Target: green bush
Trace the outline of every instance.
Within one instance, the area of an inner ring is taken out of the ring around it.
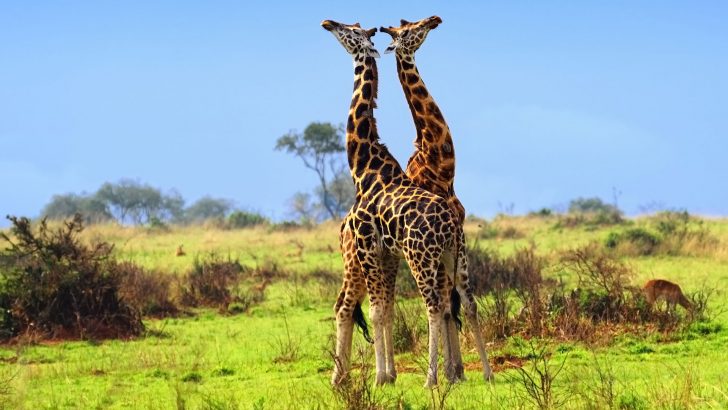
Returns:
[[[637,227],[628,229],[622,232],[610,232],[605,241],[606,248],[615,249],[621,248],[625,253],[644,256],[653,254],[657,252],[659,247],[662,242],[662,238],[657,234],[646,229]]]
[[[578,198],[571,201],[566,215],[560,215],[559,219],[554,228],[558,229],[563,228],[572,228],[582,226],[593,228],[598,226],[613,225],[621,224],[625,222],[621,211],[616,206],[604,203],[600,198]]]
[[[618,409],[623,410],[645,410],[649,408],[646,400],[637,394],[633,392],[627,392],[619,396],[617,405]]]
[[[252,212],[239,210],[231,213],[228,217],[226,223],[226,227],[229,229],[238,229],[261,225],[266,224],[270,221],[266,218],[260,214]]]

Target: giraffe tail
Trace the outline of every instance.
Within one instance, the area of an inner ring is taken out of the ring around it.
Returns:
[[[368,326],[361,307],[361,303],[356,303],[353,313],[353,319],[356,324],[362,331],[363,336],[368,343],[373,344],[373,340],[369,333]]]
[[[456,287],[451,290],[451,316],[455,323],[458,330],[462,332],[462,321],[460,317],[461,304],[461,300],[460,295]]]

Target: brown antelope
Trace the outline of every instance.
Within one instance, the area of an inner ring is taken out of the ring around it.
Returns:
[[[180,257],[181,256],[185,256],[186,254],[184,250],[183,251],[183,246],[184,245],[180,244],[177,249],[176,252],[176,256]]]
[[[676,304],[680,305],[688,311],[692,311],[693,305],[684,295],[679,285],[663,279],[654,279],[648,281],[643,287],[643,292],[649,305],[654,306],[655,302],[660,299],[664,299],[667,304],[668,311],[674,311]]]

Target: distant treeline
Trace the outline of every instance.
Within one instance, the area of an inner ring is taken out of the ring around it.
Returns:
[[[187,206],[184,198],[175,189],[167,192],[135,180],[124,179],[115,183],[105,182],[96,192],[77,194],[73,193],[54,195],[49,203],[43,209],[42,216],[51,219],[66,219],[81,213],[87,223],[98,223],[115,221],[122,224],[150,225],[171,223],[176,224],[199,223],[212,220],[223,222],[234,227],[241,227],[255,225],[267,222],[267,218],[258,213],[237,209],[232,200],[206,196]]]

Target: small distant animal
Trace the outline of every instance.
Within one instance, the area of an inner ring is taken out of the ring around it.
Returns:
[[[648,304],[652,307],[660,299],[666,300],[668,311],[674,311],[676,305],[679,304],[688,311],[692,311],[693,305],[684,295],[679,285],[663,279],[654,279],[646,282],[642,289]]]
[[[176,251],[176,256],[185,256],[186,254],[184,250],[183,249],[183,245],[179,245]]]

